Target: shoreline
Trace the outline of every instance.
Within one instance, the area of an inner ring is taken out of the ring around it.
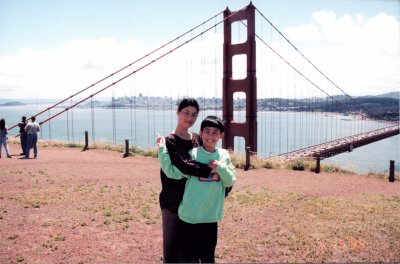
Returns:
[[[250,162],[250,169],[254,170],[266,168],[271,169],[281,169],[291,171],[306,171],[314,173],[316,163],[314,159],[310,158],[304,158],[287,162],[281,161],[280,163],[269,158],[259,159],[256,157],[251,157]],[[324,163],[322,159],[321,166],[321,172],[350,174],[383,179],[389,177],[389,172],[387,171],[382,172],[374,171],[370,171],[362,173],[358,172],[347,166],[341,166],[334,163]],[[78,142],[70,143],[66,141],[58,140],[45,140],[39,139],[38,144],[38,148],[43,148],[43,149],[55,147],[60,148],[80,149],[83,151],[85,146],[84,142]],[[106,142],[100,142],[93,144],[89,144],[88,149],[99,150],[107,150],[123,154],[121,155],[126,155],[126,146],[122,144],[113,145]],[[129,156],[140,156],[157,158],[157,151],[155,147],[144,149],[130,146],[128,157]],[[245,154],[235,154],[231,154],[232,161],[235,165],[237,169],[243,169],[245,165]],[[19,138],[9,139],[9,145],[13,144],[17,150],[20,146]],[[395,166],[395,179],[400,181],[400,163],[398,162]],[[302,169],[298,170],[298,166],[302,166]],[[12,154],[12,156],[19,156],[16,154]]]

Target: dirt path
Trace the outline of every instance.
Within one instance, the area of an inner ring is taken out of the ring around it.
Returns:
[[[39,149],[39,159],[24,160],[14,155],[12,159],[0,158],[0,263],[107,263],[162,262],[162,248],[160,214],[158,206],[158,194],[160,189],[158,160],[139,156],[123,158],[121,153],[103,150],[90,150],[82,153],[79,149],[47,147]],[[217,249],[217,262],[251,262],[326,261],[330,262],[363,261],[400,261],[400,252],[391,252],[390,248],[400,248],[400,230],[394,230],[400,225],[392,223],[385,226],[392,233],[377,237],[383,245],[383,253],[364,252],[371,246],[377,245],[361,235],[360,246],[352,249],[351,234],[335,236],[322,234],[309,235],[293,247],[290,241],[300,236],[295,229],[277,230],[277,222],[299,213],[298,205],[304,210],[316,200],[329,203],[326,207],[333,208],[331,201],[340,206],[342,215],[353,209],[344,206],[350,202],[353,208],[360,205],[360,201],[368,201],[368,210],[376,210],[385,200],[393,217],[400,217],[400,182],[390,183],[386,180],[356,175],[302,172],[260,169],[247,171],[237,170],[238,181],[231,196],[227,199],[225,215],[220,227],[220,237]],[[321,225],[326,224],[315,211],[307,212],[304,225],[316,217]],[[11,153],[20,153],[19,146],[10,144]],[[378,218],[387,217],[381,211],[370,213]],[[278,236],[285,230],[285,235]]]

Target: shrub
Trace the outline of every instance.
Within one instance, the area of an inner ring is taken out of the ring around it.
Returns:
[[[289,169],[294,170],[303,171],[309,167],[303,160],[295,160],[291,162],[289,162],[288,167]]]

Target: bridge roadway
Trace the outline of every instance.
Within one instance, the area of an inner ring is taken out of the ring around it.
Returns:
[[[322,159],[326,158],[346,152],[349,152],[356,148],[393,136],[398,135],[400,130],[400,126],[398,123],[397,125],[355,135],[331,141],[301,149],[279,155],[270,158],[269,160],[276,161],[289,161],[297,159],[306,158],[318,158]]]

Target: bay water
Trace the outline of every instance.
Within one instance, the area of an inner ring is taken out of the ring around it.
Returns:
[[[114,144],[124,144],[125,140],[129,140],[130,144],[144,149],[155,146],[155,140],[157,133],[168,135],[175,127],[177,123],[176,110],[171,109],[91,108],[74,108],[43,124],[39,138],[46,140],[59,140],[71,142],[84,142],[84,130],[89,132],[89,143],[96,142],[102,142]],[[301,148],[388,126],[388,124],[382,122],[358,119],[340,115],[323,113],[287,112],[258,112],[257,122],[258,130],[258,149],[257,156],[262,157],[267,157],[295,150]],[[329,163],[361,173],[374,172],[387,172],[389,167],[389,161],[394,160],[399,165],[400,153],[400,136],[398,135],[355,149],[351,152],[345,153],[323,160],[322,163]],[[23,115],[29,117],[39,112],[48,106],[40,104],[31,105],[0,107],[0,117],[5,119],[9,128],[18,123]],[[191,131],[198,133],[202,119],[208,115],[214,115],[222,117],[222,112],[218,110],[205,110],[200,112],[199,118]],[[64,108],[54,108],[38,116],[36,121],[40,122],[60,112]],[[244,153],[245,143],[242,138],[236,137],[235,142],[235,152]],[[241,122],[245,121],[245,111],[235,111],[234,116],[235,121]],[[18,127],[10,129],[10,136],[18,135]]]

